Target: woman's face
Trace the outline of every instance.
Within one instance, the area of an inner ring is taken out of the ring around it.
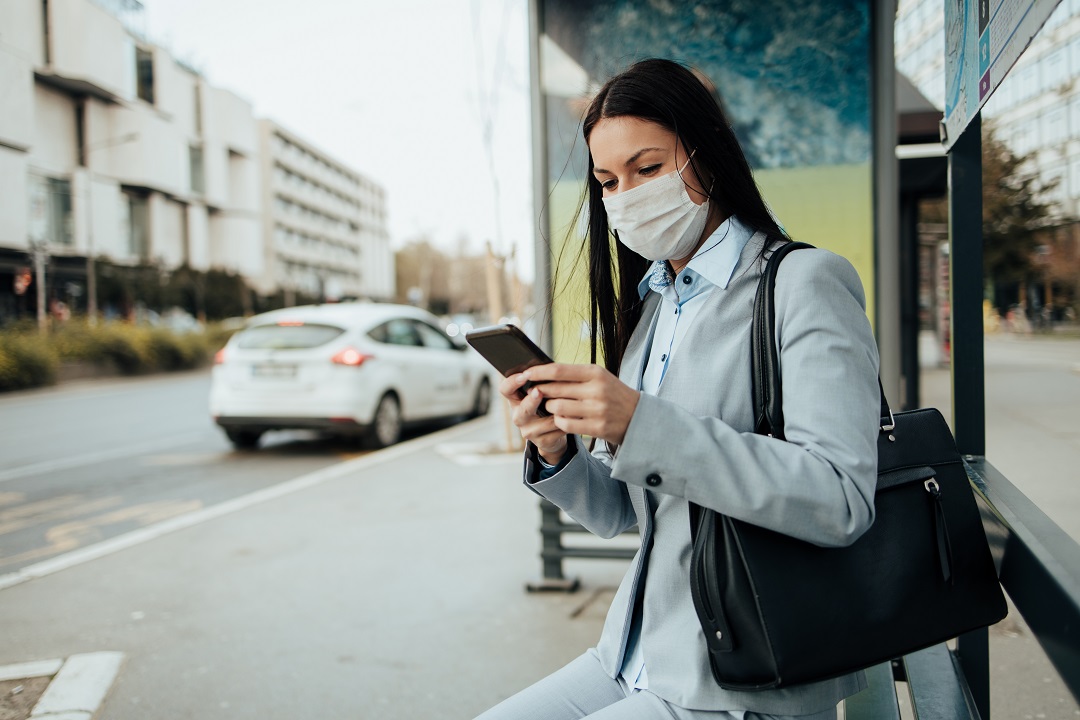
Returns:
[[[594,127],[588,141],[594,165],[594,176],[602,187],[604,197],[611,197],[680,169],[689,196],[698,206],[708,199],[703,184],[687,161],[688,153],[675,133],[653,122],[628,116],[601,119]]]

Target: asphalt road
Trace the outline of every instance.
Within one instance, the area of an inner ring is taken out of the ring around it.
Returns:
[[[344,442],[322,439],[310,433],[268,433],[258,452],[236,452],[212,423],[207,410],[209,373],[198,372],[133,379],[86,381],[47,390],[0,395],[0,576],[84,546],[270,486],[361,454]]]

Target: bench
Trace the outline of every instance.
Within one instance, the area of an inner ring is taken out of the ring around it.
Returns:
[[[868,688],[845,701],[844,720],[900,720],[898,688],[895,683],[899,681],[907,682],[907,706],[913,709],[914,716],[922,720],[938,719],[945,720],[978,720],[980,716],[956,656],[946,645],[941,644],[911,654],[891,663],[883,663],[866,670]]]
[[[978,498],[984,527],[998,571],[1000,582],[1074,696],[1080,697],[1080,547],[982,457],[966,456],[965,463],[970,480]],[[944,643],[866,670],[868,688],[844,701],[844,720],[900,720],[898,681],[906,682],[906,703],[918,720],[990,720],[988,635],[985,629],[960,637],[956,651]]]

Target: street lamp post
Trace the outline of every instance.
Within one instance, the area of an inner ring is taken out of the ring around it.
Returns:
[[[91,326],[96,326],[98,313],[97,298],[96,265],[95,258],[93,216],[93,186],[95,174],[92,168],[91,152],[105,148],[116,146],[137,140],[139,135],[136,131],[116,138],[111,138],[86,147],[85,151],[88,177],[87,202],[87,253],[86,262],[87,284],[87,309],[88,321]]]
[[[47,333],[45,276],[45,267],[48,257],[48,248],[45,240],[34,240],[30,242],[34,266],[36,293],[37,317],[38,329],[42,334]]]

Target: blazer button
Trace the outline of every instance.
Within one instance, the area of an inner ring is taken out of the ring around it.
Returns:
[[[645,481],[647,485],[651,487],[655,487],[660,485],[662,481],[661,477],[657,473],[652,473],[647,476]]]

